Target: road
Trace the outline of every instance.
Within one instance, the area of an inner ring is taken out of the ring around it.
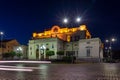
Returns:
[[[120,80],[120,64],[118,63],[91,63],[75,64],[42,64],[38,63],[40,64],[34,63],[1,63],[0,66],[0,80]]]

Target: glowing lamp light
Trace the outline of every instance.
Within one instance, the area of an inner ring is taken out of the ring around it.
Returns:
[[[109,42],[109,40],[106,40],[106,42]]]
[[[81,20],[81,18],[79,16],[76,20],[76,22],[80,22]]]
[[[45,49],[47,48],[43,45],[39,48],[44,49]]]
[[[64,23],[68,23],[68,19],[66,17],[63,21]]]
[[[115,40],[115,38],[110,39],[114,42]]]
[[[42,36],[39,32],[38,36]]]
[[[5,33],[1,32],[0,31],[0,35],[3,35]]]

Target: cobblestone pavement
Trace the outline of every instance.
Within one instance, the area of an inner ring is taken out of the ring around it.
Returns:
[[[20,64],[0,64],[1,65],[3,66],[0,66],[0,80],[120,80],[120,64],[116,63],[117,64],[111,63],[113,64],[107,63],[103,63],[99,64],[97,63],[91,64],[93,63],[89,64],[22,64],[18,63]],[[21,69],[21,68],[27,69],[31,69],[34,71],[11,71],[7,70],[8,68],[13,69]],[[1,68],[6,68],[6,70],[1,70]],[[6,66],[8,67],[5,67]]]

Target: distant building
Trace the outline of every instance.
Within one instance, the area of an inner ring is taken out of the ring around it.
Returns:
[[[18,46],[14,46],[14,47],[13,51],[17,53],[21,53],[22,54],[21,58],[22,56],[22,59],[27,59],[28,55],[27,54],[28,49],[27,51],[27,46],[25,45],[20,45]]]
[[[2,40],[0,43],[0,60],[2,58],[2,54],[11,52],[12,51],[13,51],[14,46],[18,46],[19,44],[17,40],[15,39],[10,39],[6,40]]]
[[[64,51],[66,56],[69,55],[77,56],[75,57],[78,59],[84,58],[89,59],[91,57],[96,59],[97,57],[97,59],[101,58],[102,60],[102,53],[101,51],[99,55],[98,54],[98,50],[99,52],[102,48],[100,46],[102,43],[99,38],[91,38],[91,35],[88,30],[86,26],[84,25],[79,26],[81,27],[71,28],[62,28],[58,26],[54,26],[50,29],[45,31],[42,33],[38,33],[34,32],[33,35],[33,37],[30,41],[29,39],[28,48],[28,58],[31,59],[39,59],[46,58],[46,50],[51,50],[55,52],[55,55],[50,58],[56,59],[58,55],[57,56],[57,51]],[[86,55],[88,54],[88,50],[87,50],[88,45],[85,45],[83,44],[88,42],[89,41],[93,48],[89,51],[90,53],[89,54],[90,56]],[[94,53],[93,52],[94,49],[96,52],[96,54]],[[95,49],[94,46],[97,46]],[[96,41],[95,43],[93,42]],[[85,46],[87,47],[82,47]],[[84,53],[84,57],[83,55]],[[101,56],[99,56],[100,54]]]
[[[79,48],[78,53],[79,51],[78,58],[83,61],[85,60],[97,62],[102,60],[103,56],[103,45],[100,39],[98,38],[93,38],[89,39],[85,39],[79,40]]]

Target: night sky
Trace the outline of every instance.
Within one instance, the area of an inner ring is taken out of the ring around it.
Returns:
[[[119,49],[120,45],[120,4],[119,6],[120,1],[118,0],[0,0],[0,31],[3,31],[4,33],[4,39],[16,39],[22,44],[27,44],[29,39],[31,39],[32,35],[33,32],[35,31],[40,32],[45,30],[46,29],[50,28],[54,25],[65,26],[62,21],[65,17],[69,19],[70,22],[67,25],[70,27],[77,26],[81,24],[86,24],[93,37],[100,37],[104,43],[106,41],[104,40],[113,37],[115,37],[117,40],[114,44],[113,46]],[[79,24],[75,22],[75,18],[78,16],[82,17],[82,20]]]

